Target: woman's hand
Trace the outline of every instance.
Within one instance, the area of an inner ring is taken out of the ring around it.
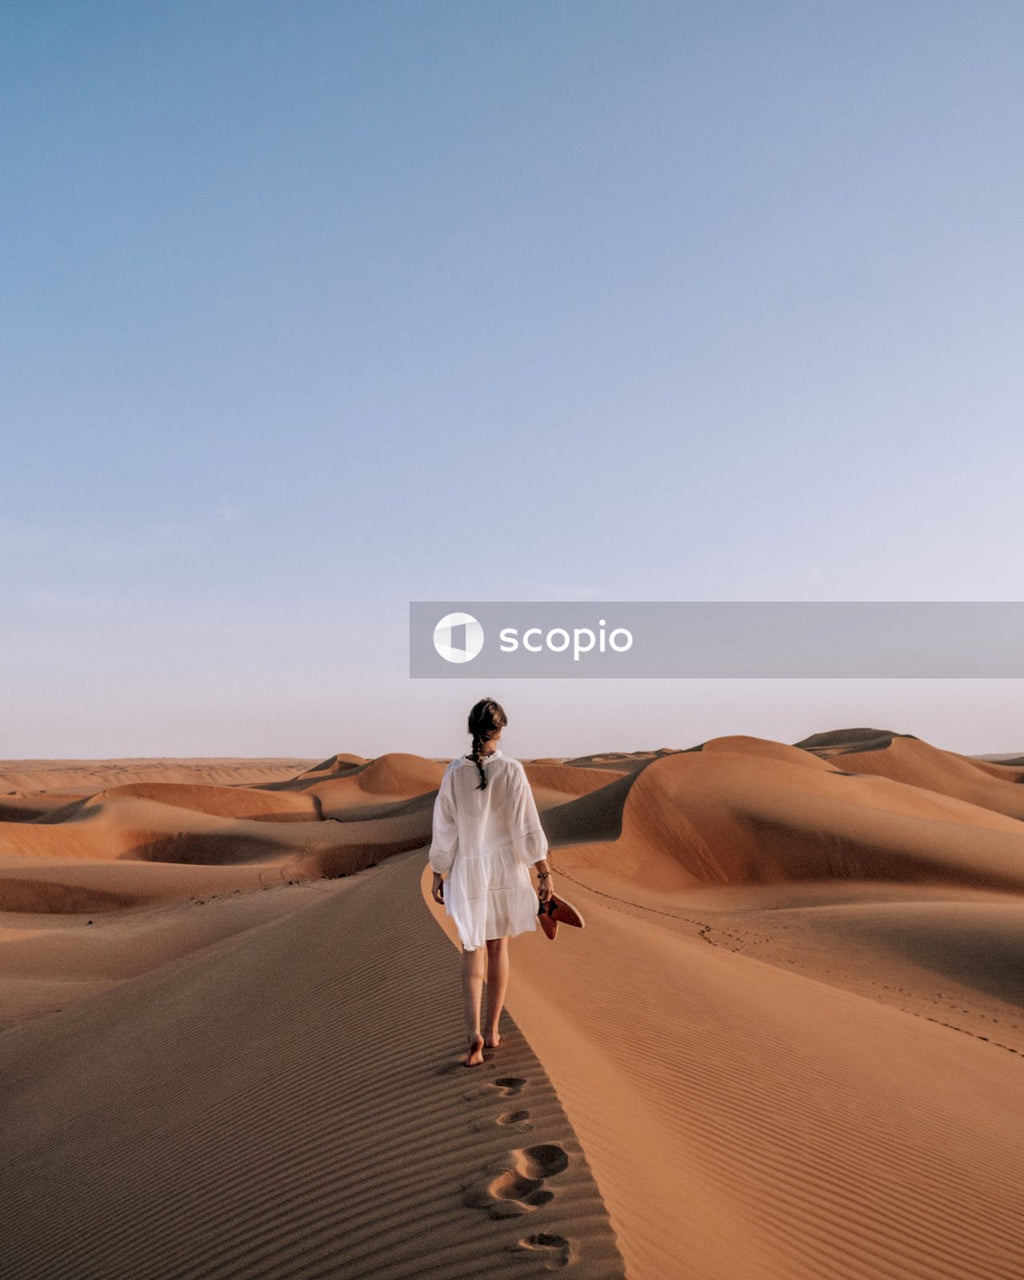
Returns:
[[[538,876],[538,895],[541,903],[547,902],[552,896],[552,880],[549,872]]]
[[[432,899],[437,903],[443,905],[444,901],[443,886],[443,878],[440,873],[434,872],[431,893]]]

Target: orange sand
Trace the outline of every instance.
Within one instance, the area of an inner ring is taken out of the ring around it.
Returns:
[[[0,1247],[5,1276],[34,1277],[536,1276],[560,1269],[584,1277],[818,1280],[828,1277],[1018,1277],[1024,1270],[1017,1188],[1024,1177],[1016,1131],[1023,1108],[1024,767],[965,758],[907,736],[857,729],[819,735],[796,747],[737,735],[678,750],[525,761],[551,844],[556,886],[582,908],[588,927],[516,938],[505,1040],[480,1069],[462,1069],[458,965],[446,916],[429,902],[425,864],[433,799],[445,762],[403,754],[310,761],[0,762],[0,1108],[5,1140]]]

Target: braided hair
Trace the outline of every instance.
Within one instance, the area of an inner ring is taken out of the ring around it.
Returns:
[[[488,783],[481,759],[482,749],[485,742],[491,738],[493,734],[507,725],[507,717],[502,707],[492,698],[484,698],[477,702],[469,713],[467,727],[473,738],[473,745],[470,757],[477,766],[480,776],[480,783],[476,789],[484,789]]]

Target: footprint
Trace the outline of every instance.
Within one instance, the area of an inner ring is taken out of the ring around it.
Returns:
[[[477,1089],[463,1094],[466,1100],[475,1101],[485,1097],[493,1098],[493,1090],[497,1089],[503,1097],[510,1098],[518,1094],[526,1087],[527,1081],[521,1078],[509,1076],[498,1078]]]
[[[478,1182],[463,1188],[463,1202],[465,1206],[482,1210],[495,1219],[519,1216],[550,1202],[555,1194],[544,1187],[546,1179],[564,1171],[570,1160],[565,1150],[554,1144],[542,1144],[537,1146],[514,1150],[501,1160],[490,1166]]]
[[[473,1132],[484,1133],[492,1131],[494,1124],[507,1128],[510,1132],[525,1134],[531,1132],[533,1127],[528,1121],[530,1114],[527,1110],[518,1110],[503,1113],[495,1117],[475,1120],[471,1123],[470,1127]]]
[[[505,1126],[515,1126],[523,1124],[530,1116],[530,1112],[526,1110],[516,1110],[503,1113],[497,1117],[495,1123]]]
[[[491,1203],[487,1205],[491,1217],[515,1216],[550,1202],[554,1197],[553,1193],[545,1189],[543,1177],[527,1177],[515,1171],[505,1170],[486,1187]]]
[[[534,1179],[544,1179],[562,1172],[568,1167],[569,1158],[564,1149],[555,1144],[544,1144],[518,1150],[512,1153],[517,1171],[527,1178]]]
[[[523,1215],[546,1201],[535,1197],[543,1193],[541,1180],[518,1179],[514,1173],[506,1170],[496,1177],[483,1180],[479,1185],[471,1185],[463,1189],[462,1202],[465,1207],[477,1209],[487,1213],[493,1220]],[[549,1200],[552,1193],[547,1193]]]
[[[513,1247],[516,1254],[523,1260],[533,1260],[538,1253],[545,1256],[547,1269],[551,1270],[569,1265],[572,1255],[569,1241],[558,1235],[547,1233],[539,1233],[523,1238]]]

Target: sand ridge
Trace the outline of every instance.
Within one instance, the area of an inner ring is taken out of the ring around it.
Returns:
[[[0,1185],[5,1210],[0,1235],[6,1274],[29,1280],[261,1276],[413,1277],[538,1276],[565,1265],[587,1280],[620,1280],[623,1265],[585,1159],[539,1062],[510,1020],[500,1054],[470,1074],[457,1060],[462,1037],[457,962],[422,906],[417,881],[425,850],[342,882],[299,887],[302,905],[49,1017],[36,1019],[0,1037],[5,1159]],[[352,929],[353,920],[387,920],[391,928]]]

